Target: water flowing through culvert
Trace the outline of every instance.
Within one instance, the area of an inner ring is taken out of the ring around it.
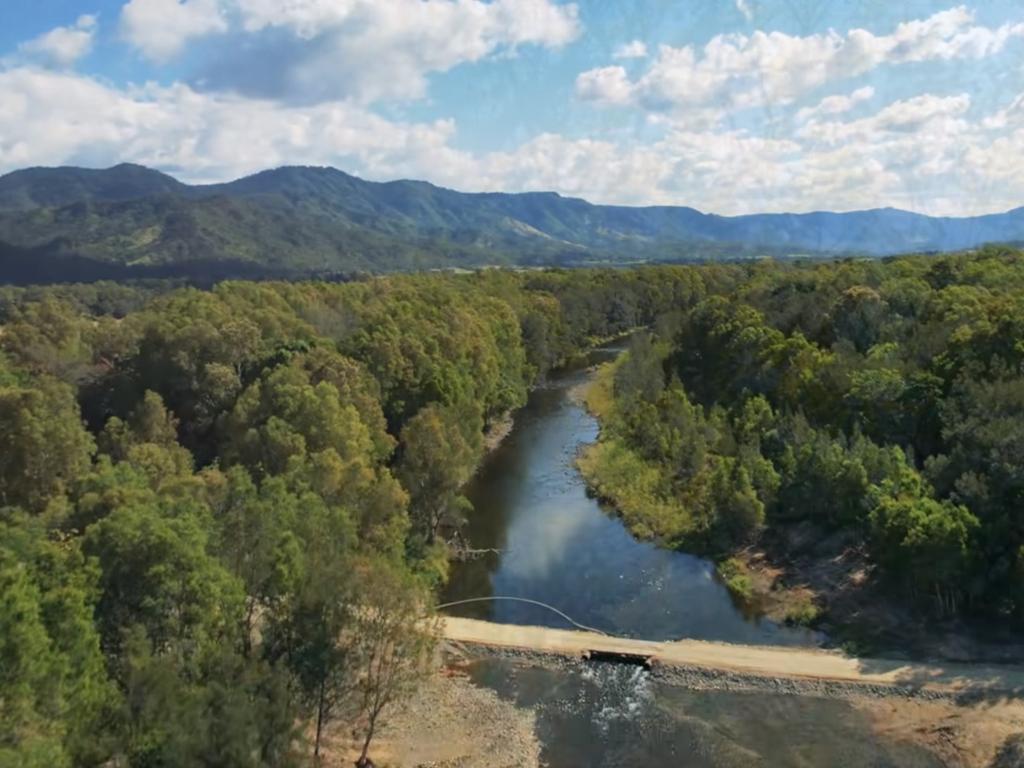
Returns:
[[[542,602],[571,617],[574,622],[613,634],[659,640],[685,637],[757,644],[816,644],[816,634],[743,614],[719,582],[709,561],[635,540],[621,523],[589,495],[573,463],[579,447],[597,438],[598,424],[570,395],[571,388],[585,381],[584,369],[561,373],[531,395],[506,440],[489,456],[466,491],[475,508],[465,531],[470,548],[490,551],[452,566],[452,577],[441,602],[474,599],[445,612],[500,622],[570,628],[565,618],[530,601]],[[839,765],[932,767],[940,765],[924,753],[905,746],[884,743],[873,734],[865,716],[845,702],[758,693],[695,692],[665,685],[640,665],[601,662],[566,662],[563,669],[542,668],[490,657],[471,664],[471,679],[534,711],[545,764],[551,768],[614,767],[629,765],[706,767]],[[588,364],[612,359],[619,350],[606,348],[592,355]],[[522,598],[514,600],[475,600],[491,596]]]
[[[598,694],[596,704],[593,708],[595,713],[594,724],[603,735],[607,735],[615,724],[626,722],[644,722],[647,709],[652,706],[654,700],[649,671],[641,667],[615,664],[605,662],[587,665],[580,673],[583,679],[593,682]],[[581,710],[590,709],[585,702],[581,702]]]

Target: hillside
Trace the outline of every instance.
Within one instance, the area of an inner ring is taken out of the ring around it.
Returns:
[[[21,282],[73,260],[80,270],[134,274],[203,274],[213,264],[230,274],[320,274],[494,264],[564,264],[729,257],[846,254],[879,256],[911,251],[938,251],[968,248],[988,242],[1024,240],[1024,209],[973,218],[937,218],[891,209],[844,213],[770,214],[723,217],[684,207],[635,207],[598,205],[552,193],[461,193],[418,181],[368,182],[332,168],[284,167],[217,185],[186,185],[159,171],[126,164],[103,170],[75,168],[32,168],[0,176],[0,260],[3,280]]]

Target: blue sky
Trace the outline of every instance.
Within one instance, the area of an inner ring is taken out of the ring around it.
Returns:
[[[918,0],[653,0],[638,2],[536,0],[4,0],[0,14],[0,173],[29,165],[143,163],[192,182],[220,181],[280,164],[332,165],[374,180],[413,176],[467,191],[549,189],[603,203],[678,204],[728,214],[762,211],[897,207],[950,216],[996,211],[1024,205],[1024,5],[1018,0],[983,0],[964,4]]]

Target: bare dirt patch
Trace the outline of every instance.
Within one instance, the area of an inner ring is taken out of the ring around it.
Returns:
[[[876,731],[887,738],[909,742],[927,749],[952,768],[1011,768],[1015,763],[1000,761],[1008,758],[1018,737],[1024,737],[1024,701],[1014,700],[959,706],[946,702],[914,700],[860,699],[853,704],[869,715]]]
[[[1024,657],[1024,642],[1006,629],[963,620],[941,620],[926,608],[914,605],[890,584],[882,583],[863,545],[851,531],[826,532],[809,523],[778,525],[756,546],[739,553],[736,557],[748,568],[753,589],[752,604],[775,621],[804,621],[824,631],[835,644],[840,644],[857,653],[892,656],[995,663],[1019,663]],[[800,615],[805,606],[813,606],[813,611]]]

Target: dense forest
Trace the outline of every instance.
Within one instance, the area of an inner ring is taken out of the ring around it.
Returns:
[[[602,419],[602,438],[580,458],[585,475],[639,536],[724,558],[775,529],[808,521],[823,531],[843,530],[863,545],[888,588],[936,615],[988,615],[1010,623],[1024,616],[1024,253],[993,247],[974,254],[820,263],[773,263],[397,276],[344,283],[224,282],[207,291],[160,282],[5,288],[0,293],[0,646],[0,765],[275,766],[308,759],[326,725],[350,723],[368,744],[389,704],[415,683],[432,640],[424,617],[447,573],[448,547],[470,510],[461,490],[482,457],[485,436],[550,371],[599,340],[636,330],[628,353],[600,376],[589,400]]]
[[[116,764],[136,766],[278,766],[307,761],[326,725],[351,724],[368,744],[388,705],[414,685],[430,646],[429,627],[421,623],[447,570],[447,544],[469,510],[460,490],[482,456],[484,432],[502,415],[522,404],[533,383],[594,340],[645,325],[706,295],[708,282],[734,283],[741,271],[727,266],[708,273],[678,268],[408,276],[339,284],[225,282],[208,291],[159,283],[130,286],[109,283],[0,291],[0,506],[0,765],[28,767]]]
[[[581,467],[597,492],[612,501],[636,534],[721,557],[723,573],[739,593],[751,588],[743,562],[728,557],[768,535],[802,526],[812,545],[839,532],[861,551],[880,585],[933,617],[987,616],[1003,627],[1024,617],[1024,253],[1004,248],[988,248],[973,254],[805,265],[758,264],[723,282],[699,301],[662,318],[651,333],[637,335],[628,354],[603,372],[588,401],[602,419],[602,439],[582,456]],[[813,620],[816,606],[803,606],[791,619]]]

